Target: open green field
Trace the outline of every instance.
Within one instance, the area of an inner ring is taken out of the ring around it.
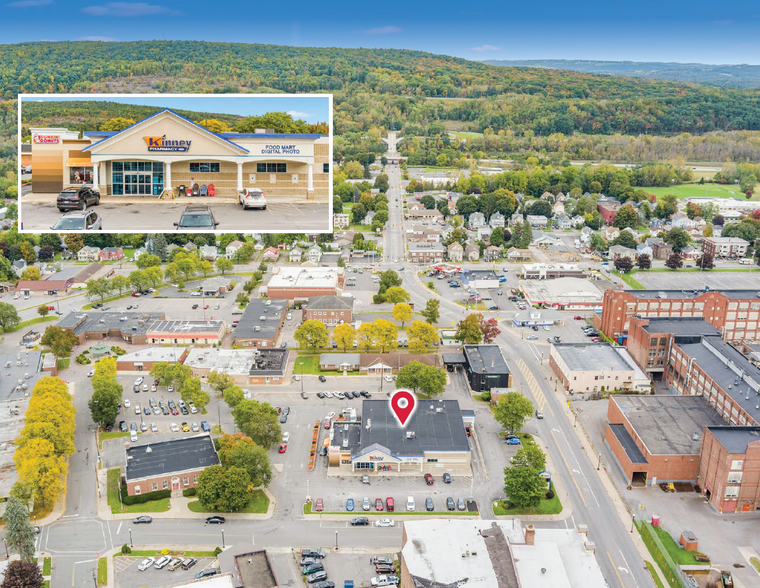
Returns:
[[[451,131],[450,134],[462,139],[482,137],[483,133],[478,132],[464,131]]]
[[[689,197],[701,197],[732,198],[745,199],[745,196],[736,185],[729,185],[709,183],[703,185],[697,184],[683,184],[670,187],[647,187],[641,188],[644,190],[659,197],[669,194],[673,194],[681,199]],[[755,187],[753,200],[759,199],[758,186]]]

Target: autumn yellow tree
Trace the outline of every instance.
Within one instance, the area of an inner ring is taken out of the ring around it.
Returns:
[[[409,304],[401,303],[396,303],[393,308],[393,316],[396,321],[400,321],[403,328],[406,323],[412,319],[413,313],[411,306]]]
[[[365,352],[369,351],[375,347],[375,331],[372,323],[365,322],[358,328],[358,348]]]
[[[406,331],[408,338],[410,352],[415,354],[424,353],[439,339],[438,332],[434,326],[424,321],[413,321]]]
[[[224,122],[217,119],[204,119],[196,123],[214,133],[222,133],[230,131],[230,127]]]
[[[357,331],[349,323],[336,326],[333,330],[332,335],[333,340],[339,348],[343,349],[344,353],[349,347],[352,347],[357,337]]]
[[[45,439],[38,438],[30,441],[26,446],[18,448],[14,457],[20,480],[30,491],[35,503],[45,507],[52,505],[65,492],[65,481],[67,473],[67,463],[66,458],[58,454],[54,445]]]
[[[375,345],[379,348],[381,353],[392,350],[398,346],[398,327],[393,323],[383,319],[378,319],[370,323],[373,334]]]

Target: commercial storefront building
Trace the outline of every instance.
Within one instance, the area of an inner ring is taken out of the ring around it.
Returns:
[[[104,195],[125,196],[157,196],[170,187],[176,194],[181,185],[190,188],[196,183],[219,197],[234,197],[243,188],[260,188],[269,196],[325,199],[329,196],[330,152],[329,137],[317,134],[297,134],[262,132],[246,133],[214,133],[169,109],[164,109],[120,131],[84,131],[81,140],[78,132],[65,129],[31,128],[32,140],[33,183],[35,193],[58,192],[64,185],[90,183]]]

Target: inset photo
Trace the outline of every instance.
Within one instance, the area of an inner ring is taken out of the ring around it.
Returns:
[[[332,95],[262,95],[240,94],[28,95],[19,95],[19,152],[31,155],[20,163],[19,178],[32,180],[19,185],[19,229],[25,233],[95,231],[144,233],[178,231],[190,233],[203,231],[277,233],[328,232],[332,230]]]

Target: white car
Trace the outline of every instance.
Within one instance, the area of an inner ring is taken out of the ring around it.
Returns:
[[[172,558],[169,556],[163,556],[154,563],[154,567],[157,569],[162,569],[170,563]]]
[[[385,375],[384,378],[385,381],[388,382],[392,382],[393,380],[392,376],[388,375]]]
[[[171,423],[170,427],[172,432],[178,432],[179,430],[179,428],[177,424],[175,423]]]
[[[335,398],[341,399],[345,399],[345,395],[343,392],[337,391],[333,394]]]
[[[152,384],[150,388],[151,393],[152,392],[156,392],[157,390],[157,386],[154,384]]]
[[[130,406],[131,404],[129,399],[124,399],[123,401],[125,409],[126,408],[130,408]]]
[[[264,192],[259,189],[253,188],[251,189],[245,189],[239,192],[239,203],[242,207],[244,211],[249,208],[254,208],[262,210],[266,210],[267,204]]]
[[[288,313],[286,317],[287,320],[292,320],[292,313]]]
[[[140,571],[144,571],[148,569],[153,566],[156,560],[152,556],[141,561],[139,565],[138,566],[138,570]]]
[[[327,414],[325,418],[332,420],[333,420],[336,418],[336,414],[335,412],[331,412]]]
[[[95,372],[94,368],[93,370],[92,370],[88,373],[88,377],[90,377],[90,378],[94,376]]]
[[[136,415],[140,415],[141,413],[141,408],[139,403],[136,403],[134,410],[134,411]]]
[[[191,296],[196,297],[198,297],[202,295],[201,292],[197,291],[195,291],[191,293]]]
[[[14,300],[16,300],[20,299],[20,295],[19,294],[15,294],[13,297]]]
[[[393,586],[399,583],[399,578],[395,576],[391,576],[382,575],[371,578],[371,585],[374,587],[378,587]]]
[[[325,391],[324,394],[325,397],[328,398],[332,398],[333,396],[332,392],[328,391]]]
[[[393,527],[395,526],[395,522],[393,520],[385,518],[386,519],[382,519],[376,520],[374,525],[377,527]]]
[[[545,326],[543,327],[545,331],[549,331],[552,329],[548,326]]]
[[[156,423],[151,423],[150,427],[152,432],[158,432],[158,427]]]
[[[282,435],[282,443],[288,443],[290,438],[290,436],[289,432],[284,432]]]
[[[192,403],[188,403],[188,405],[187,406],[190,412],[190,413],[195,414],[198,412],[197,408]]]
[[[138,386],[142,384],[144,380],[144,377],[138,377],[135,381],[135,385],[139,385]]]

